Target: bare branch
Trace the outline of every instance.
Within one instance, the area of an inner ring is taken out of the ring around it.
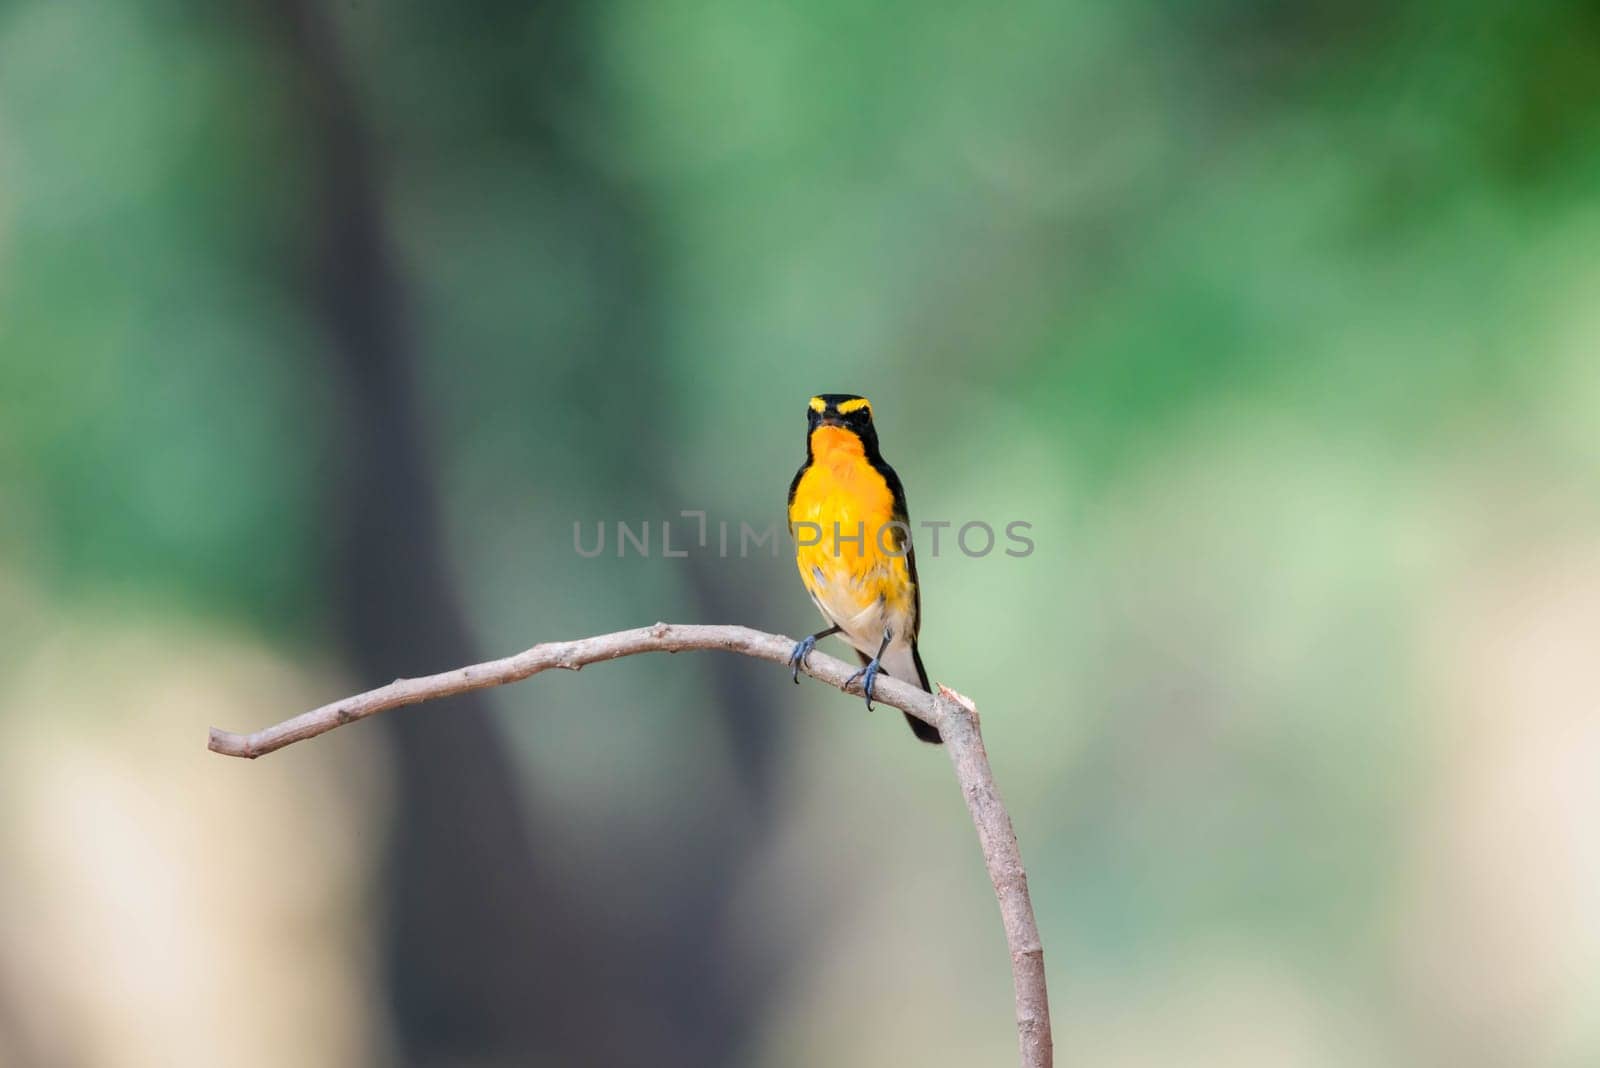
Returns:
[[[970,699],[940,684],[935,708],[940,714],[938,723],[979,838],[986,866],[998,900],[1011,957],[1021,1061],[1024,1068],[1053,1064],[1053,1044],[1042,946],[1033,910],[1026,875],[1012,821],[995,785],[981,733],[977,709]]]
[[[245,736],[212,727],[208,745],[215,753],[252,759],[389,709],[519,681],[553,668],[578,670],[587,665],[641,653],[720,650],[787,665],[794,640],[739,626],[657,624],[653,626],[575,640],[540,644],[515,655],[416,679],[398,679],[387,685],[326,705]],[[974,824],[999,905],[1012,964],[1022,1068],[1050,1068],[1054,1061],[1042,949],[1021,857],[1011,820],[995,785],[981,734],[977,710],[969,699],[941,685],[937,697],[899,680],[879,675],[874,700],[902,710],[940,729]],[[835,658],[814,650],[801,668],[808,676],[842,689],[856,669]],[[860,693],[858,682],[846,692]]]

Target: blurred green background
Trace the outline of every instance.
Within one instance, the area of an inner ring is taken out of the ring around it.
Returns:
[[[0,1063],[22,1065],[981,1065],[1014,1058],[1008,967],[995,906],[948,762],[899,720],[753,661],[652,656],[384,717],[248,765],[204,752],[207,725],[250,730],[351,691],[556,639],[668,620],[737,622],[798,636],[817,624],[788,559],[578,557],[572,523],[670,521],[684,508],[759,527],[779,521],[812,392],[867,394],[916,518],[1033,523],[1034,555],[924,558],[924,656],[932,676],[974,696],[1032,874],[1064,1064],[1583,1066],[1600,1063],[1600,299],[1600,14],[1583,3],[1164,4],[382,3],[11,2],[0,13]]]

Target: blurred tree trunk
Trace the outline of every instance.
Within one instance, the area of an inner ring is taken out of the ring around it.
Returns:
[[[775,948],[730,943],[724,917],[737,872],[768,822],[774,717],[758,715],[758,669],[733,657],[717,665],[718,711],[740,760],[746,797],[706,802],[705,822],[719,824],[718,834],[686,833],[680,847],[659,851],[678,877],[639,866],[634,878],[663,888],[641,939],[637,927],[624,936],[586,906],[594,888],[563,881],[563,867],[540,864],[547,837],[525,812],[515,769],[479,696],[454,698],[452,708],[384,718],[398,759],[395,828],[385,886],[389,897],[386,966],[401,1055],[410,1063],[657,1065],[735,1064],[778,981]],[[331,577],[347,651],[360,678],[376,681],[477,660],[451,580],[427,449],[404,286],[388,250],[375,160],[340,53],[322,9],[310,0],[294,0],[269,12],[294,70],[315,196],[312,298],[333,342],[340,462],[329,470]],[[580,362],[572,372],[599,387],[629,375],[631,403],[607,407],[600,433],[643,442],[631,456],[661,457],[658,373],[645,353],[652,285],[647,219],[614,188],[565,156],[557,140],[540,145],[557,176],[600,224],[614,300],[632,314],[614,316],[604,359]],[[665,503],[676,496],[658,463],[604,473],[613,488]],[[545,50],[574,55],[572,11],[557,6],[542,20]],[[692,582],[709,620],[735,617],[704,563],[696,563]],[[492,6],[479,9],[478,41],[494,41]],[[539,56],[516,59],[541,70]]]

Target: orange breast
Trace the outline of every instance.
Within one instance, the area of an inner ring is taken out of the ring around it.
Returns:
[[[900,621],[910,613],[913,592],[905,559],[885,552],[883,546],[895,547],[898,538],[884,529],[894,518],[894,497],[887,483],[866,459],[860,438],[844,428],[821,426],[811,436],[813,462],[798,482],[788,516],[798,541],[815,539],[815,530],[797,526],[802,523],[817,524],[823,535],[814,545],[797,545],[797,565],[803,581],[825,615],[850,630],[850,620],[870,613],[875,604]],[[842,540],[862,533],[861,542]],[[835,523],[842,538],[835,545]]]

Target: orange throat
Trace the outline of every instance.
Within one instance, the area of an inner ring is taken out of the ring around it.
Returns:
[[[810,443],[814,462],[837,466],[847,465],[865,458],[864,446],[860,438],[853,432],[842,427],[821,425],[811,432]]]

